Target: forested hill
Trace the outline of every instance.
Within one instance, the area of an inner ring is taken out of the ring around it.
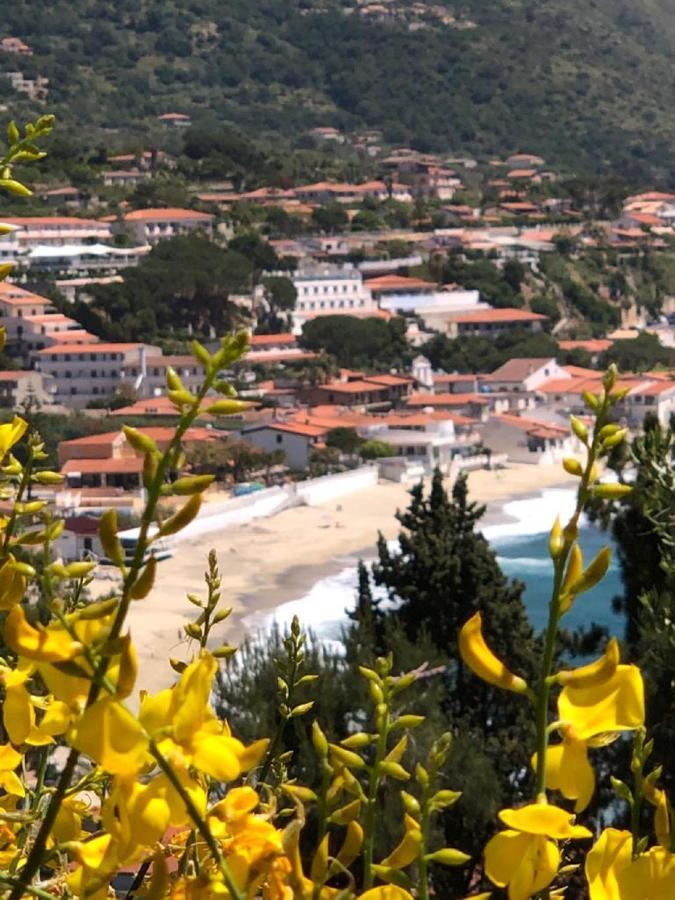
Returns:
[[[578,169],[618,169],[630,176],[660,175],[666,181],[675,179],[672,151],[675,141],[674,87],[675,4],[668,0],[465,0],[459,6],[447,0],[378,0],[379,15],[374,0],[4,0],[0,28],[27,41],[35,50],[33,58],[0,54],[0,71],[17,70],[50,78],[49,106],[73,125],[155,129],[157,115],[169,111],[188,112],[196,119],[214,114],[259,135],[280,133],[294,141],[315,125],[382,128],[387,141],[426,149],[483,154],[527,150]],[[8,82],[0,79],[0,101],[18,106]]]

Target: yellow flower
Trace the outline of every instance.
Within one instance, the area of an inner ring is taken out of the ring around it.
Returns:
[[[654,830],[658,840],[662,847],[669,850],[671,846],[671,809],[666,792],[651,785],[646,779],[643,783],[643,789],[645,797],[655,807],[654,820]]]
[[[10,553],[0,567],[0,610],[7,611],[11,609],[22,600],[26,592],[27,581],[25,576],[17,567],[16,558]]]
[[[32,668],[19,668],[14,670],[4,670],[0,672],[0,678],[5,688],[5,699],[2,710],[4,727],[12,743],[18,745],[26,743],[33,746],[42,746],[53,742],[53,735],[60,734],[66,731],[69,721],[69,717],[63,703],[46,698],[30,696],[25,684],[31,674]],[[38,728],[36,724],[35,708],[45,709],[45,713]]]
[[[617,876],[625,867],[631,863],[632,855],[632,836],[630,832],[607,828],[602,833],[587,855],[585,865],[585,871],[590,893],[590,900],[620,900]]]
[[[381,865],[390,868],[401,869],[408,866],[417,859],[422,840],[422,834],[419,823],[409,814],[405,814],[404,819],[405,831],[402,839],[395,849],[381,862]]]
[[[487,645],[482,634],[482,618],[480,613],[476,613],[463,626],[459,635],[459,650],[464,663],[480,678],[490,684],[521,694],[527,690],[527,684],[524,679],[510,672],[506,666],[497,658]]]
[[[675,855],[669,852],[660,846],[655,846],[622,869],[617,873],[618,897],[622,900],[671,900],[675,895]],[[598,898],[604,899],[602,894],[598,894]],[[609,893],[607,897],[612,898]]]
[[[65,797],[61,804],[51,834],[52,841],[57,844],[79,840],[82,835],[82,820],[89,810],[88,804],[76,796]]]
[[[394,885],[383,885],[371,889],[360,895],[356,900],[413,900],[412,896],[409,892],[398,886]]]
[[[7,453],[24,435],[28,427],[28,423],[20,417],[14,415],[13,422],[0,425],[0,462]]]
[[[645,716],[644,703],[644,687],[641,672],[635,665],[619,665],[611,677],[601,683],[586,687],[575,687],[568,685],[562,690],[558,700],[558,710],[560,720],[572,726],[578,740],[590,741],[604,735],[615,735],[623,731],[637,729],[643,725]]]
[[[156,735],[162,751],[172,757],[177,751],[182,755],[185,765],[191,764],[204,773],[220,781],[233,781],[244,771],[256,765],[264,752],[268,742],[260,741],[246,748],[241,742],[231,736],[226,725],[218,720],[209,704],[213,679],[217,670],[217,662],[211,655],[205,652],[185,669],[174,688],[143,698],[139,716],[140,722],[150,736]]]
[[[14,770],[21,764],[22,756],[10,744],[0,745],[0,786],[9,794],[19,797],[25,796],[25,791],[22,783]]]
[[[560,854],[555,840],[578,839],[591,837],[591,832],[581,826],[574,825],[574,817],[564,810],[548,804],[531,804],[519,809],[505,809],[499,813],[499,817],[508,828],[494,836],[487,844],[485,850],[485,871],[490,880],[499,887],[507,887],[509,900],[527,900],[534,894],[546,888],[553,880],[558,870]]]
[[[546,751],[546,787],[551,790],[558,790],[566,799],[575,800],[575,812],[579,813],[587,807],[595,791],[595,773],[588,759],[587,744],[576,737],[572,727],[562,729],[562,743],[548,747]],[[537,767],[537,753],[532,756],[533,769]]]
[[[104,770],[113,775],[132,776],[139,772],[151,759],[147,751],[148,739],[139,721],[114,698],[106,696],[89,707],[72,729],[70,735],[71,745],[97,762]]]
[[[45,628],[41,625],[33,626],[27,621],[23,608],[19,605],[14,605],[5,620],[4,637],[7,644],[17,655],[29,659],[44,662],[63,662],[71,660],[80,652],[81,646],[78,642],[73,640],[63,628]]]

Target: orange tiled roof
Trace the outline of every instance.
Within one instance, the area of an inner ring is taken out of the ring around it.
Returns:
[[[431,407],[440,406],[463,406],[472,404],[487,405],[489,401],[486,397],[476,393],[416,393],[407,398],[406,405],[412,407],[418,407],[427,406]]]
[[[149,208],[145,209],[135,210],[124,215],[124,220],[132,222],[137,221],[159,221],[187,219],[191,219],[206,220],[210,221],[214,218],[213,214],[200,212],[194,210],[178,208]]]
[[[374,292],[382,292],[390,290],[398,290],[407,289],[412,291],[425,289],[432,290],[436,289],[436,284],[421,279],[395,275],[384,275],[368,279],[365,283],[368,288]]]
[[[505,308],[501,309],[494,309],[478,310],[474,312],[460,313],[453,314],[448,318],[448,322],[460,324],[504,323],[521,321],[525,322],[546,320],[548,317],[544,315],[513,308]]]

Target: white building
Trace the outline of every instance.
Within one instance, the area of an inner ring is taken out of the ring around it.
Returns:
[[[17,228],[12,234],[0,241],[0,254],[4,254],[8,247],[12,248],[13,256],[19,256],[24,252],[40,245],[59,246],[78,244],[91,244],[112,240],[111,222],[67,216],[34,216],[32,217],[3,217],[3,222]]]
[[[297,297],[294,318],[294,331],[299,334],[305,322],[312,318],[323,315],[347,314],[365,317],[378,314],[378,306],[369,289],[364,283],[361,272],[353,266],[314,265],[300,269],[293,274],[293,282],[297,292]]]
[[[211,237],[213,231],[214,215],[193,210],[177,208],[150,208],[131,211],[123,216],[121,222],[115,222],[113,227],[116,232],[128,232],[135,243],[143,245],[147,244],[154,245],[162,240],[185,234],[202,231]]]
[[[482,377],[482,384],[492,392],[506,392],[527,393],[535,391],[544,383],[552,379],[571,379],[570,373],[556,362],[555,358],[515,358],[508,361],[490,374]]]
[[[35,353],[35,363],[37,370],[53,376],[56,386],[55,400],[76,408],[86,407],[90,401],[111,398],[122,384],[130,384],[134,389],[143,375],[134,375],[130,372],[143,370],[148,356],[161,356],[160,347],[138,343],[99,343],[88,344],[56,344]]]

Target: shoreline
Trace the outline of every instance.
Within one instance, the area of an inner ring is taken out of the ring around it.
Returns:
[[[168,685],[176,677],[168,662],[169,655],[184,660],[190,651],[182,626],[195,618],[197,610],[185,599],[187,591],[205,596],[204,576],[209,549],[216,549],[222,581],[222,607],[232,607],[231,616],[216,629],[213,644],[237,644],[247,635],[261,629],[275,610],[306,595],[316,583],[357,564],[358,558],[375,559],[378,530],[390,541],[401,530],[394,512],[406,507],[410,486],[383,482],[371,488],[318,506],[289,508],[275,515],[202,536],[176,546],[173,557],[159,564],[156,585],[145,600],[132,604],[129,620],[139,658],[139,683],[152,692]],[[481,524],[484,528],[518,521],[503,510],[507,502],[539,498],[544,490],[572,487],[559,466],[516,466],[496,471],[478,470],[469,474],[469,498],[488,507]]]

